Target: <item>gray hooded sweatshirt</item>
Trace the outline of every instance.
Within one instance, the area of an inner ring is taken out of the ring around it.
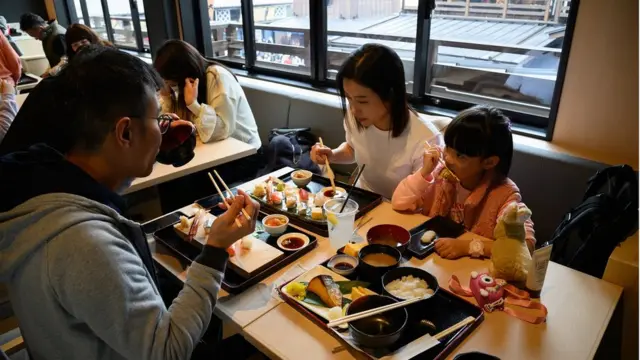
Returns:
[[[167,310],[154,281],[154,276],[144,263],[136,244],[146,243],[146,239],[138,223],[128,220],[111,207],[79,195],[44,191],[42,195],[36,196],[4,212],[0,209],[0,282],[7,283],[11,301],[28,348],[33,359],[188,359],[207,328],[213,311],[226,263],[225,251],[207,247],[190,268],[183,290]],[[38,179],[52,179],[45,187],[73,186],[86,189],[91,186],[89,177],[50,148],[44,148],[44,152],[28,155],[27,160],[36,162],[25,165],[24,160],[9,156],[0,159],[0,173],[15,174],[10,184],[0,176],[0,186],[24,187],[26,193],[34,193],[27,176],[35,171],[46,174],[52,169],[58,170],[58,177],[45,176]],[[0,192],[0,203],[15,201],[18,190]]]

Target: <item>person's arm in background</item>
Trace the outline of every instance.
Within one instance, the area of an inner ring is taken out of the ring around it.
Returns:
[[[67,62],[66,51],[66,44],[64,35],[57,35],[53,42],[52,47],[53,51],[56,56],[58,60],[56,64],[50,66],[40,77],[44,78],[57,75],[60,70],[65,66]]]
[[[6,37],[0,31],[0,51],[5,61],[4,65],[11,73],[11,77],[16,85],[21,77],[22,69],[20,58],[14,50]]]
[[[226,139],[235,132],[237,117],[237,110],[238,98],[234,93],[230,83],[238,81],[233,76],[226,71],[221,71],[217,69],[213,71],[207,71],[207,104],[200,104],[197,99],[197,91],[193,99],[190,104],[187,98],[187,86],[192,86],[196,91],[200,82],[197,78],[194,81],[188,80],[185,86],[185,101],[189,110],[194,116],[194,122],[200,138],[204,143]]]
[[[0,83],[0,94],[1,98],[0,105],[0,144],[12,123],[17,114],[18,110],[15,97],[15,90],[13,86],[10,82],[6,80],[2,80]]]
[[[245,193],[239,192],[230,209],[214,221],[207,243],[188,269],[183,289],[167,309],[158,291],[153,285],[144,264],[123,234],[109,223],[97,220],[89,221],[71,227],[50,242],[48,253],[48,276],[60,304],[69,315],[83,324],[87,331],[103,340],[105,344],[125,358],[145,360],[158,359],[189,359],[194,349],[207,329],[214,309],[228,259],[227,246],[254,231],[259,205],[250,199]],[[67,245],[61,244],[64,240],[78,239],[80,244],[69,255]],[[252,217],[248,221],[240,212],[243,207]],[[241,222],[241,227],[236,226],[235,219]]]

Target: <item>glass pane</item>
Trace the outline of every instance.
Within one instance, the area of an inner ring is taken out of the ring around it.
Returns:
[[[310,74],[310,51],[309,44],[310,40],[308,8],[309,1],[305,0],[292,1],[282,0],[253,0],[253,9],[256,47],[256,65],[258,66],[303,74]],[[305,8],[307,13],[301,10]]]
[[[213,57],[233,61],[244,63],[245,54],[244,51],[241,4],[241,0],[207,0],[213,48]]]
[[[143,47],[146,49],[150,49],[146,20],[144,7],[143,0],[137,0],[136,4],[138,9],[140,20],[141,32],[142,30]]]
[[[86,0],[86,4],[88,12],[90,19],[90,27],[94,29],[104,40],[108,39],[102,7],[100,0]]]
[[[417,16],[415,10],[406,10],[406,3],[411,3],[411,0],[400,1],[378,0],[328,0],[327,5],[327,52],[327,69],[329,78],[335,78],[337,72],[344,61],[354,50],[367,43],[377,43],[385,45],[395,50],[403,61],[408,92],[411,92],[413,84],[413,65],[415,57],[415,42],[417,23]],[[413,0],[417,4],[418,0]]]
[[[82,10],[80,2],[80,0],[74,0],[74,4],[73,4],[78,21],[77,22],[81,24],[84,24],[84,22]]]
[[[137,46],[134,27],[133,25],[130,5],[129,0],[107,0],[113,33],[114,43],[118,45],[136,48]]]
[[[431,25],[430,57],[429,72],[427,79],[427,93],[437,96],[475,103],[487,103],[507,109],[548,117],[556,80],[568,14],[571,0],[503,0],[481,1],[451,0],[447,2],[437,2]],[[406,7],[411,3],[415,7],[418,0],[406,1]]]

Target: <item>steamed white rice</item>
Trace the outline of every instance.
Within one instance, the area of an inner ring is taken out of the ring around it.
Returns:
[[[400,279],[395,280],[386,285],[386,290],[391,294],[399,298],[408,299],[430,296],[434,294],[434,290],[430,289],[426,281],[420,278],[413,277],[412,274],[408,276],[404,276]]]

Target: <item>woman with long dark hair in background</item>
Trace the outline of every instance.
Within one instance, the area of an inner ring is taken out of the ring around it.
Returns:
[[[180,40],[169,40],[158,50],[154,66],[163,78],[167,86],[161,91],[163,112],[176,113],[180,118],[192,121],[195,125],[201,141],[206,143],[232,137],[259,149],[261,144],[255,119],[243,90],[235,76],[225,66],[204,58],[192,45]]]
[[[407,100],[404,69],[402,61],[392,48],[377,44],[365,44],[349,56],[338,73],[336,80],[343,107],[346,141],[334,149],[316,143],[311,152],[311,159],[318,164],[324,164],[326,159],[335,164],[367,164],[357,185],[390,198],[401,180],[421,168],[425,141],[433,145],[441,145],[442,136],[434,124],[425,116],[421,116],[410,107]]]
[[[94,44],[105,46],[113,47],[113,44],[101,38],[94,30],[87,26],[82,24],[77,23],[71,25],[67,30],[65,37],[67,58],[70,61],[83,46]]]

